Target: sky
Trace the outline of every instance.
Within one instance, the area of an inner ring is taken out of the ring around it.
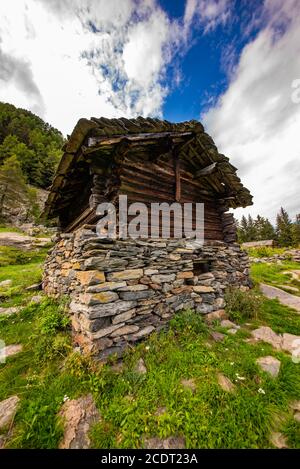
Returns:
[[[236,217],[261,214],[273,220],[280,207],[284,206],[293,218],[300,210],[299,184],[300,174],[300,0],[174,0],[0,0],[0,100],[32,111],[68,136],[80,117],[120,117],[153,116],[176,122],[193,119],[200,120],[215,141],[219,150],[230,158],[244,184],[254,196],[254,206],[235,211]]]

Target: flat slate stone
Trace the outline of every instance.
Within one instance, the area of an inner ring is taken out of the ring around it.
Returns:
[[[7,358],[21,352],[23,349],[23,345],[21,344],[11,344],[13,345],[9,345],[3,348],[1,351],[2,356]]]
[[[5,308],[1,307],[0,310],[0,316],[9,316],[17,313],[23,308],[19,307],[13,307]]]
[[[281,433],[279,432],[273,432],[270,437],[270,441],[276,448],[281,449],[288,448],[286,437]]]
[[[233,393],[235,391],[235,387],[234,385],[229,378],[228,378],[221,373],[218,373],[217,377],[218,383],[225,392]]]
[[[0,429],[2,429],[6,428],[10,426],[13,420],[17,410],[18,405],[20,400],[18,396],[14,395],[7,399],[0,402]]]
[[[260,358],[256,360],[257,364],[259,365],[261,369],[269,374],[274,378],[278,376],[280,370],[281,362],[277,359],[274,357],[270,356],[266,356]]]
[[[197,387],[194,379],[192,378],[190,379],[182,379],[181,381],[181,385],[186,389],[188,389],[192,391],[193,392],[195,392]]]
[[[59,449],[88,449],[90,446],[90,441],[88,433],[92,426],[94,424],[100,421],[100,415],[95,405],[92,395],[90,394],[74,400],[65,401],[59,414],[63,421],[64,425],[64,435],[62,440],[59,445]]]
[[[300,413],[300,401],[292,401],[294,402],[290,403],[290,408],[295,411],[299,411]]]
[[[299,350],[300,352],[300,336],[295,335],[287,333],[284,333],[282,337],[283,338],[282,343],[282,349],[292,354],[296,351]]]
[[[232,329],[232,328],[236,329],[240,329],[240,326],[237,325],[231,321],[227,319],[223,319],[225,320],[222,320],[220,324],[221,326],[222,327],[228,329]]]
[[[145,449],[184,449],[185,447],[185,438],[181,437],[170,437],[165,439],[161,439],[157,437],[153,437],[155,438],[148,438],[144,440],[144,445]]]
[[[140,358],[137,363],[134,369],[135,372],[139,374],[145,374],[147,373],[147,369],[144,362],[143,358]]]
[[[8,287],[12,285],[12,280],[10,279],[6,279],[8,280],[1,281],[0,284],[0,288]]]
[[[282,337],[276,334],[270,327],[266,326],[263,326],[259,328],[252,331],[252,335],[255,339],[263,341],[270,344],[275,348],[280,351],[282,342]]]
[[[283,304],[294,309],[299,313],[300,313],[300,297],[293,295],[282,290],[276,287],[274,287],[261,283],[260,286],[262,293],[268,298],[273,299],[277,299]]]
[[[213,331],[212,332],[211,330],[210,335],[216,343],[217,342],[221,342],[225,339],[226,335],[219,332]]]

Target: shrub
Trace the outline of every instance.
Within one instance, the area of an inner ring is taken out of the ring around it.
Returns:
[[[231,320],[245,320],[255,318],[257,318],[261,310],[262,305],[262,301],[261,297],[255,290],[251,290],[244,292],[237,288],[228,288],[225,294],[226,310]]]
[[[284,253],[285,249],[281,248],[274,248],[266,246],[260,246],[262,247],[258,247],[250,248],[246,249],[249,255],[250,256],[256,258],[267,258],[272,257],[275,255],[279,255]]]
[[[200,313],[196,313],[195,311],[191,310],[185,310],[176,314],[170,322],[172,329],[176,331],[192,331],[198,333],[202,333],[207,330],[207,326],[204,321]]]
[[[35,354],[36,358],[39,362],[43,362],[46,360],[51,360],[59,356],[65,356],[71,349],[70,337],[67,331],[70,321],[64,312],[64,305],[60,303],[60,305],[49,299],[47,299],[39,306],[40,316],[37,323],[37,328],[31,339],[35,345]]]
[[[41,333],[45,335],[53,335],[58,331],[65,330],[68,326],[70,321],[68,317],[64,314],[61,307],[55,307],[53,308],[49,308],[39,322],[40,328]]]

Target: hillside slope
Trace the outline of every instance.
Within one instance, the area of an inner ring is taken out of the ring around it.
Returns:
[[[58,163],[62,154],[61,149],[65,140],[60,132],[29,111],[17,108],[10,104],[0,102],[0,218],[2,222],[20,225],[26,222],[32,222],[37,218],[46,195],[45,191],[49,188]]]

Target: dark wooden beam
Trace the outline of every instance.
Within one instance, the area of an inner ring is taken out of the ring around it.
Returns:
[[[175,198],[176,202],[180,202],[181,196],[181,184],[180,165],[180,159],[178,154],[176,154],[174,159],[175,165],[175,184],[176,182]]]
[[[146,141],[150,139],[156,139],[168,137],[184,137],[193,135],[191,131],[185,132],[164,132],[156,133],[148,132],[150,133],[131,134],[123,135],[112,137],[90,137],[88,140],[88,147],[92,147],[96,145],[110,145],[118,143],[123,139],[127,139],[132,142],[142,141]]]

